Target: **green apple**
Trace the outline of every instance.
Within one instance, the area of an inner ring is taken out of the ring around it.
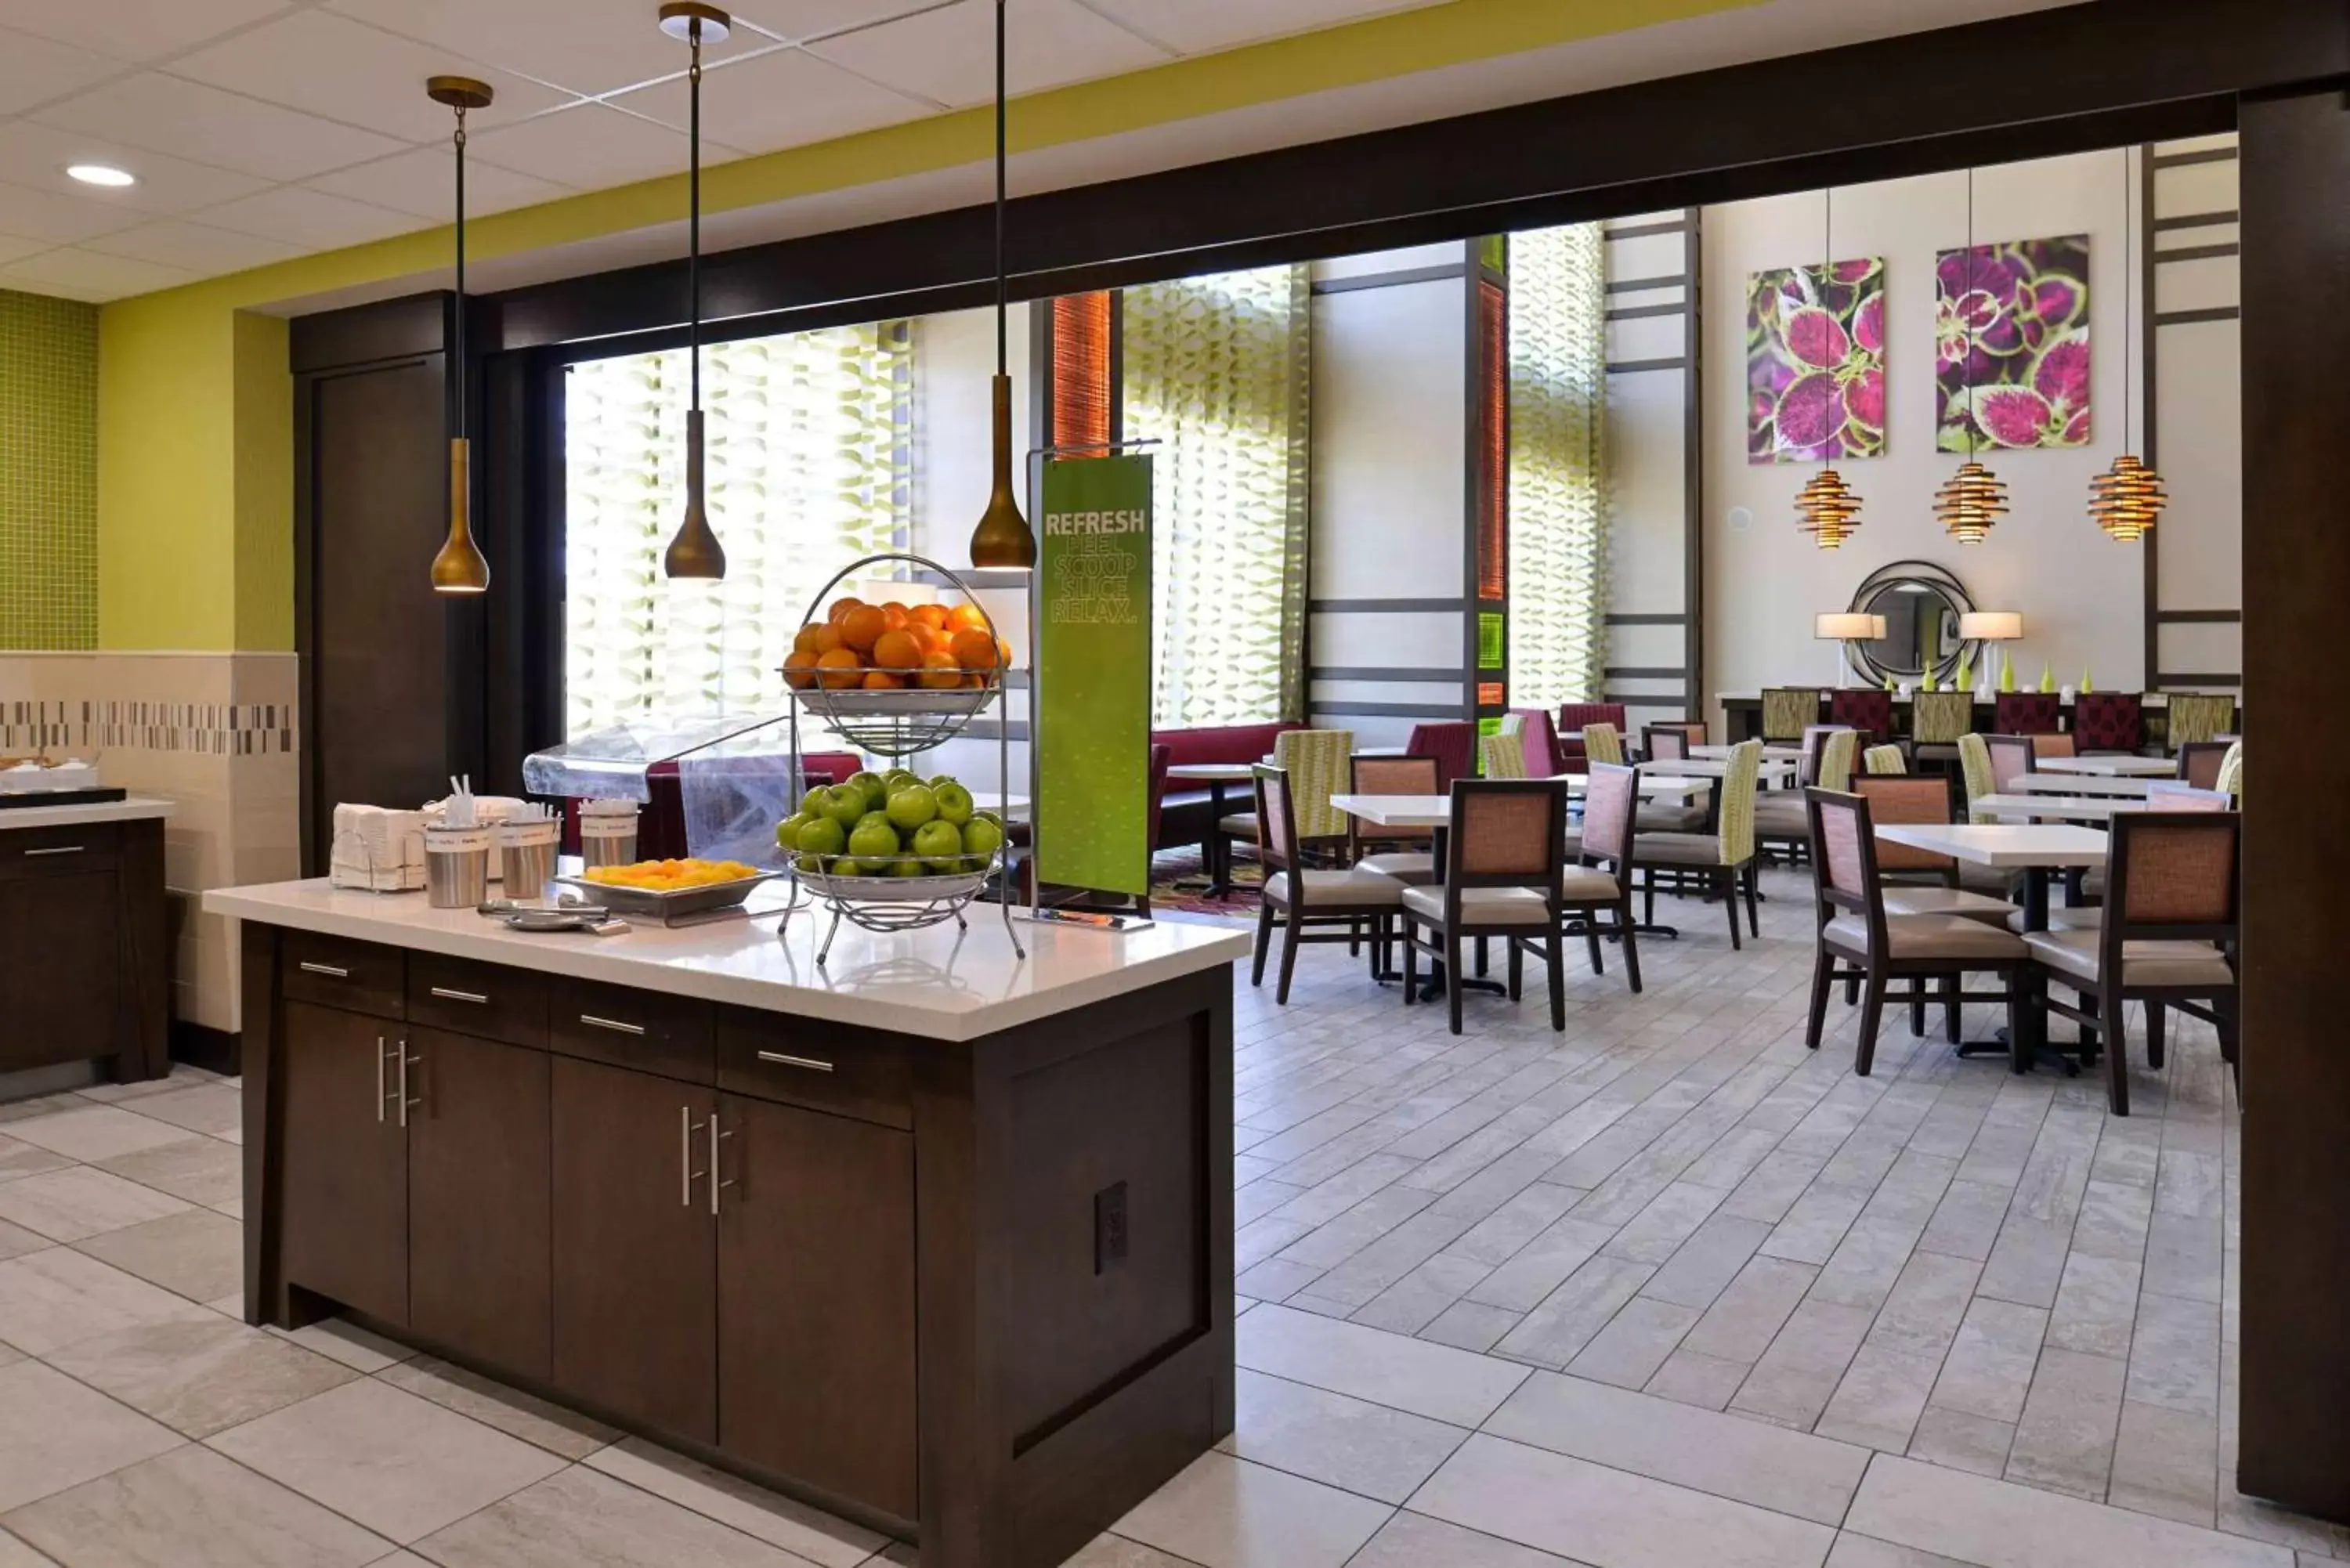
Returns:
[[[886,862],[899,855],[900,846],[898,832],[884,816],[877,813],[868,815],[847,837],[847,850],[850,855],[866,861]]]
[[[839,826],[845,836],[858,823],[869,808],[863,791],[855,785],[845,784],[828,787],[821,810],[823,815]]]
[[[796,869],[803,875],[823,875],[824,867],[822,858],[813,854],[801,854],[795,861]]]
[[[928,875],[929,867],[919,859],[909,857],[893,862],[889,869],[892,876],[899,877],[913,877]]]
[[[847,784],[858,790],[867,797],[867,810],[879,810],[887,799],[888,789],[881,776],[868,771],[860,771],[851,776]]]
[[[902,767],[890,768],[882,777],[889,793],[893,793],[899,788],[920,782],[920,776]]]
[[[800,813],[787,818],[779,824],[776,830],[776,841],[779,848],[786,852],[797,850],[799,832],[813,819],[809,814]]]
[[[808,790],[800,804],[798,815],[811,817],[823,815],[823,808],[830,786],[823,784],[817,784]]]
[[[974,803],[970,791],[959,782],[951,779],[933,786],[932,792],[936,801],[939,817],[947,822],[960,826],[970,821],[974,811]]]
[[[844,826],[835,818],[826,816],[808,822],[799,830],[797,846],[803,857],[803,870],[806,857],[828,858],[840,854],[846,845],[847,834]]]
[[[915,830],[931,822],[939,815],[939,805],[934,792],[931,788],[917,784],[901,789],[890,796],[887,807],[889,817],[901,829]]]
[[[979,870],[1002,846],[1005,837],[1001,825],[990,816],[983,814],[964,826],[962,832],[963,848],[978,864],[968,865],[967,869]]]
[[[913,834],[911,846],[914,853],[923,857],[932,870],[945,875],[958,870],[963,846],[962,833],[954,824],[936,819],[921,825]]]
[[[942,774],[932,777],[928,781],[930,785],[934,789],[946,784],[953,784],[957,782],[951,775]]]

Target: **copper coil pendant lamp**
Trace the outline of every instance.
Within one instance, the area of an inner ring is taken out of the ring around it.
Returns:
[[[1796,501],[1800,530],[1811,534],[1820,549],[1835,549],[1858,525],[1862,498],[1849,489],[1839,472],[1831,467],[1821,470],[1804,485]]]
[[[2090,515],[2110,537],[2120,543],[2136,543],[2150,531],[2168,501],[2162,476],[2132,454],[2118,455],[2109,469],[2091,482]]]
[[[1959,544],[1982,543],[1999,518],[2008,511],[2006,485],[1997,476],[1979,462],[1970,458],[1937,493],[1935,512],[1949,535]]]

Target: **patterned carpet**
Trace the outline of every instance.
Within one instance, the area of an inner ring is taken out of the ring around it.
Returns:
[[[1235,885],[1228,897],[1211,898],[1205,893],[1207,880],[1201,851],[1196,847],[1162,851],[1152,859],[1151,898],[1155,907],[1192,914],[1250,921],[1256,917],[1263,877],[1262,867],[1253,859],[1235,853],[1232,874]]]

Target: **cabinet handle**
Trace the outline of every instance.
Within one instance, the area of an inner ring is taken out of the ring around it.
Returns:
[[[584,1026],[635,1036],[643,1036],[647,1032],[643,1026],[582,1013],[577,1021]]]
[[[709,1211],[713,1217],[720,1213],[720,1189],[737,1185],[733,1179],[721,1179],[721,1141],[733,1137],[733,1133],[722,1130],[717,1114],[714,1110],[707,1125],[710,1135],[710,1187]]]
[[[78,845],[62,846],[28,848],[23,852],[26,857],[57,856],[75,854],[85,852],[85,846]]]
[[[411,1065],[421,1064],[421,1057],[410,1055],[404,1040],[397,1043],[396,1048],[399,1054],[398,1092],[399,1097],[398,1125],[404,1129],[409,1124],[409,1108],[423,1104],[421,1098],[410,1098],[409,1094],[409,1077],[408,1069]]]
[[[385,1121],[385,1105],[387,1098],[386,1074],[386,1040],[381,1034],[377,1039],[376,1076],[376,1115],[380,1125]]]
[[[833,1063],[808,1057],[761,1050],[756,1053],[757,1059],[764,1063],[824,1073],[831,1073],[837,1070]]]
[[[301,971],[330,978],[344,980],[351,979],[350,971],[346,968],[307,961],[298,962],[298,968]]]
[[[692,1183],[706,1173],[692,1168],[692,1139],[696,1129],[691,1106],[681,1106],[681,1206],[691,1210],[692,1206]]]
[[[429,989],[430,996],[438,999],[480,1005],[487,1005],[491,1000],[487,995],[437,986]]]

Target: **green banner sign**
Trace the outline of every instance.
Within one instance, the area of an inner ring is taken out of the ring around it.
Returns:
[[[1033,713],[1037,758],[1035,814],[1039,877],[1045,882],[1141,897],[1148,893],[1149,862],[1148,766],[1152,692],[1152,466],[1148,454],[1047,462],[1043,475],[1037,593],[1040,622]]]

